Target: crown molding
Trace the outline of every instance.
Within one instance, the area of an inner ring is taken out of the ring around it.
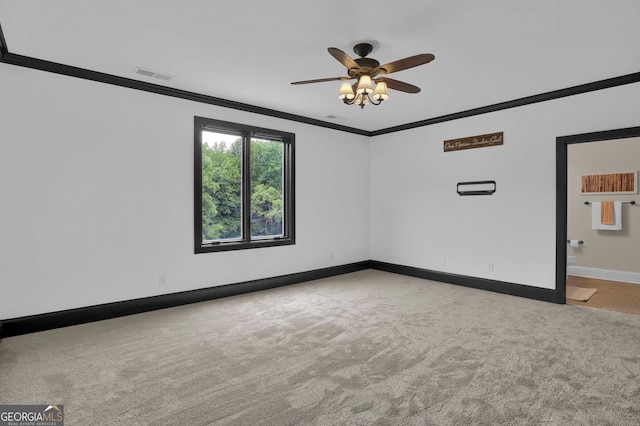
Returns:
[[[8,52],[9,54],[6,42],[2,28],[1,24],[0,26],[0,60],[2,60],[6,54],[7,56]]]
[[[345,132],[368,136],[371,132],[351,127],[275,110],[202,94],[118,76],[91,70],[7,52],[2,58],[1,62],[9,64],[67,76],[138,90],[172,97],[197,102],[264,115]]]
[[[481,107],[372,131],[356,128],[285,112],[216,97],[182,90],[137,80],[26,56],[10,53],[0,24],[0,62],[4,63],[63,75],[167,96],[263,115],[344,132],[371,137],[417,128],[503,110],[562,98],[615,87],[640,82],[640,72],[633,73],[525,97]]]
[[[549,101],[599,90],[640,82],[640,72],[629,74],[570,87],[499,103],[446,115],[387,128],[371,132],[370,136],[374,136],[401,131],[469,117],[532,104]]]

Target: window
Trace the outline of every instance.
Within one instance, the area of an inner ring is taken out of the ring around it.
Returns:
[[[294,134],[205,118],[195,117],[195,171],[194,175],[195,201],[195,252],[199,253],[294,244]]]

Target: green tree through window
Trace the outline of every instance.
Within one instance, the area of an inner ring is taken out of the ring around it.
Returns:
[[[196,252],[217,251],[294,243],[293,164],[293,152],[294,134],[195,117],[195,162]]]
[[[282,185],[283,163],[283,144],[279,142],[251,139],[251,148],[251,228],[253,237],[279,236],[283,234],[283,189]]]

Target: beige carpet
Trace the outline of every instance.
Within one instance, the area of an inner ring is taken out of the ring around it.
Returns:
[[[570,305],[559,305],[369,270],[277,289],[66,328],[4,339],[0,344],[0,404],[64,404],[67,425],[401,425],[638,425],[640,414],[640,317]]]
[[[584,302],[589,300],[598,290],[594,288],[586,288],[570,286],[566,286],[566,298],[572,300]]]

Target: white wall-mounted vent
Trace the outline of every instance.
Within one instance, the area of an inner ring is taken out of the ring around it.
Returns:
[[[138,67],[136,67],[134,71],[135,74],[143,75],[149,77],[155,78],[167,81],[172,80],[173,76],[166,74],[159,73],[146,69]]]

